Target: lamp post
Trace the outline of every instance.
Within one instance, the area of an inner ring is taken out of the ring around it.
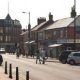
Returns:
[[[74,5],[73,9],[74,13],[73,15],[74,19],[74,51],[76,48],[76,0],[74,0]]]
[[[38,51],[38,30],[36,33],[36,37],[37,49]]]
[[[31,29],[30,18],[30,12],[27,14],[29,14],[29,18],[28,29],[28,54],[30,54],[30,43],[29,45],[30,41],[30,34],[31,36],[30,32],[31,34]],[[26,13],[28,12],[21,12],[25,14]]]

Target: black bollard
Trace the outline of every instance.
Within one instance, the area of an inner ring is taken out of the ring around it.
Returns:
[[[19,76],[18,67],[16,67],[16,80],[19,80]]]
[[[29,71],[26,71],[26,80],[29,80]]]
[[[10,64],[9,67],[9,78],[13,79],[12,78],[12,64]]]
[[[5,74],[7,74],[7,61],[5,61]]]

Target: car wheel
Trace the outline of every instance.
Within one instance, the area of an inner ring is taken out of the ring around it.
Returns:
[[[74,65],[75,63],[75,61],[74,60],[70,60],[69,63],[69,64]]]
[[[64,60],[60,61],[64,64],[66,64],[66,60]]]

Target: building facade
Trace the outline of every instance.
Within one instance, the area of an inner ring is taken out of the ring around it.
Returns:
[[[36,49],[37,49],[41,46],[42,46],[43,41],[42,38],[42,32],[39,30],[43,30],[41,29],[45,28],[55,22],[53,20],[53,16],[50,12],[49,15],[49,20],[45,20],[47,19],[45,17],[41,17],[37,19],[37,25],[33,27],[30,31],[30,41],[28,41],[28,30],[20,35],[23,36],[23,42],[25,50],[25,53],[27,53],[28,49],[29,45],[28,47],[28,43],[30,45],[30,49],[33,49],[36,51]],[[39,32],[40,32],[40,33],[39,34]],[[26,48],[25,49],[25,47],[26,47]],[[32,51],[33,50],[31,50],[31,51]]]
[[[17,43],[19,43],[19,39],[21,32],[21,25],[19,21],[15,19],[16,20],[12,20],[9,14],[8,13],[5,19],[0,19],[0,49],[1,47],[6,48],[4,49],[8,52],[14,52],[16,42]]]
[[[41,48],[39,47],[45,48],[45,51],[46,49],[48,53],[49,51],[49,55],[50,57],[49,46],[52,45],[54,46],[50,48],[53,48],[52,56],[54,57],[58,57],[60,52],[67,49],[75,49],[80,50],[80,15],[76,15],[76,13],[74,9],[72,8],[71,12],[71,16],[67,18],[60,19],[55,21],[53,21],[53,17],[50,12],[49,16],[49,20],[47,22],[45,18],[39,20],[38,18],[38,22],[39,21],[37,25],[31,29],[31,35],[30,40],[31,40],[35,41],[36,47],[37,48]],[[27,30],[26,34],[26,36],[28,32]],[[27,40],[26,37],[25,39]],[[56,46],[54,45],[57,44]]]

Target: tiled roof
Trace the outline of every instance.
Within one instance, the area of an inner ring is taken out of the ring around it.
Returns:
[[[33,30],[30,31],[36,31],[37,30],[46,23],[46,21],[38,25],[31,29]]]
[[[54,22],[51,26],[48,26],[45,30],[51,29],[58,28],[66,27],[74,21],[74,18],[64,18],[59,20],[58,20]]]
[[[20,35],[23,35],[28,33],[28,29],[27,31],[21,33]]]

